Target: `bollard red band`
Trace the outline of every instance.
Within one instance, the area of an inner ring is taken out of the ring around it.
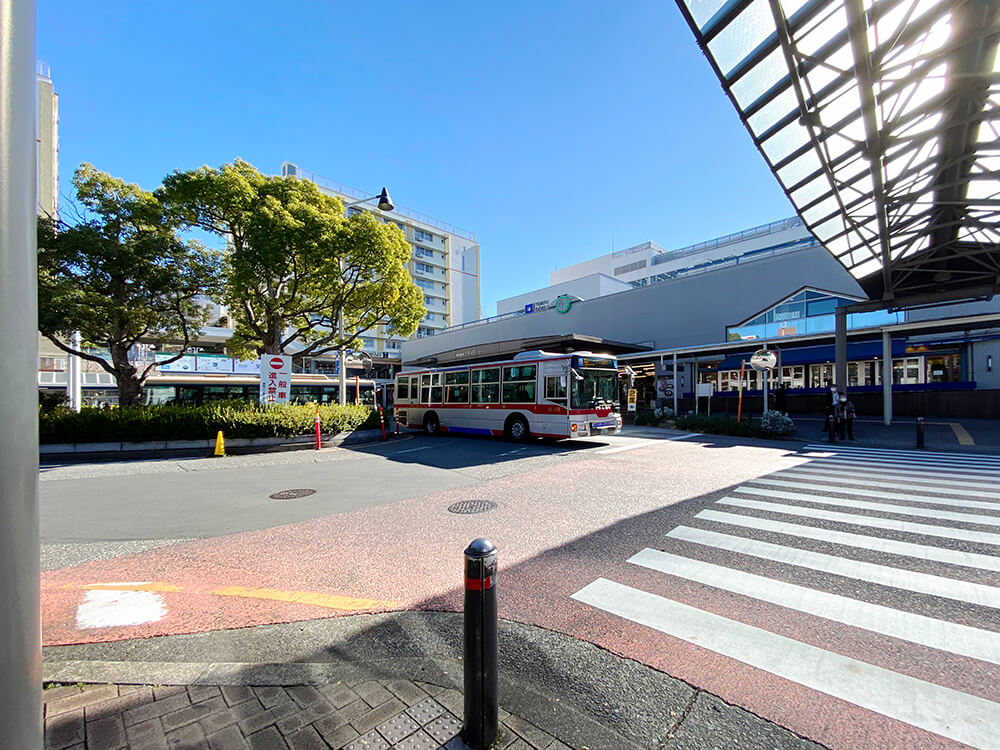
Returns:
[[[466,577],[465,582],[465,589],[475,591],[488,589],[493,587],[493,576],[487,576],[486,578],[481,580]]]

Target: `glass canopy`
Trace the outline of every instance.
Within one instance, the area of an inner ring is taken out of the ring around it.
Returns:
[[[998,292],[1000,272],[1000,1],[990,0],[676,0],[756,144],[808,228],[860,283],[871,298],[887,301],[960,291],[982,294]]]

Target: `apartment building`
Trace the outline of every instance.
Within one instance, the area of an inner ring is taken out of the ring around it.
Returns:
[[[413,338],[431,337],[445,328],[476,320],[480,317],[480,247],[473,233],[418,212],[398,206],[388,212],[379,211],[370,203],[361,203],[347,208],[349,214],[365,210],[371,211],[380,221],[396,224],[404,233],[413,250],[408,269],[414,281],[424,294],[424,302],[427,312]],[[317,175],[286,161],[282,166],[282,175],[312,181],[325,193],[339,198],[345,205],[368,198],[370,194]],[[405,338],[394,335],[379,326],[365,334],[361,342],[365,351],[375,358],[399,361],[401,345]]]

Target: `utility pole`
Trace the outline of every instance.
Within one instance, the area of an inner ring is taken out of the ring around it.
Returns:
[[[41,750],[43,740],[41,694],[40,575],[39,557],[37,380],[36,165],[35,0],[0,0],[0,341],[4,341],[4,355],[0,360],[0,383],[4,384],[0,407],[0,627],[0,663],[4,674],[0,682],[0,747],[22,750]]]

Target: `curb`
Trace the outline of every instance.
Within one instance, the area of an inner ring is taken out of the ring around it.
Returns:
[[[50,444],[39,446],[39,457],[48,460],[66,460],[76,458],[133,458],[197,456],[213,455],[215,439],[195,440]],[[315,436],[298,436],[291,438],[234,438],[226,440],[226,452],[233,454],[243,454],[267,452],[281,452],[311,449],[315,447]],[[322,448],[381,441],[381,429],[342,432],[322,437]]]

